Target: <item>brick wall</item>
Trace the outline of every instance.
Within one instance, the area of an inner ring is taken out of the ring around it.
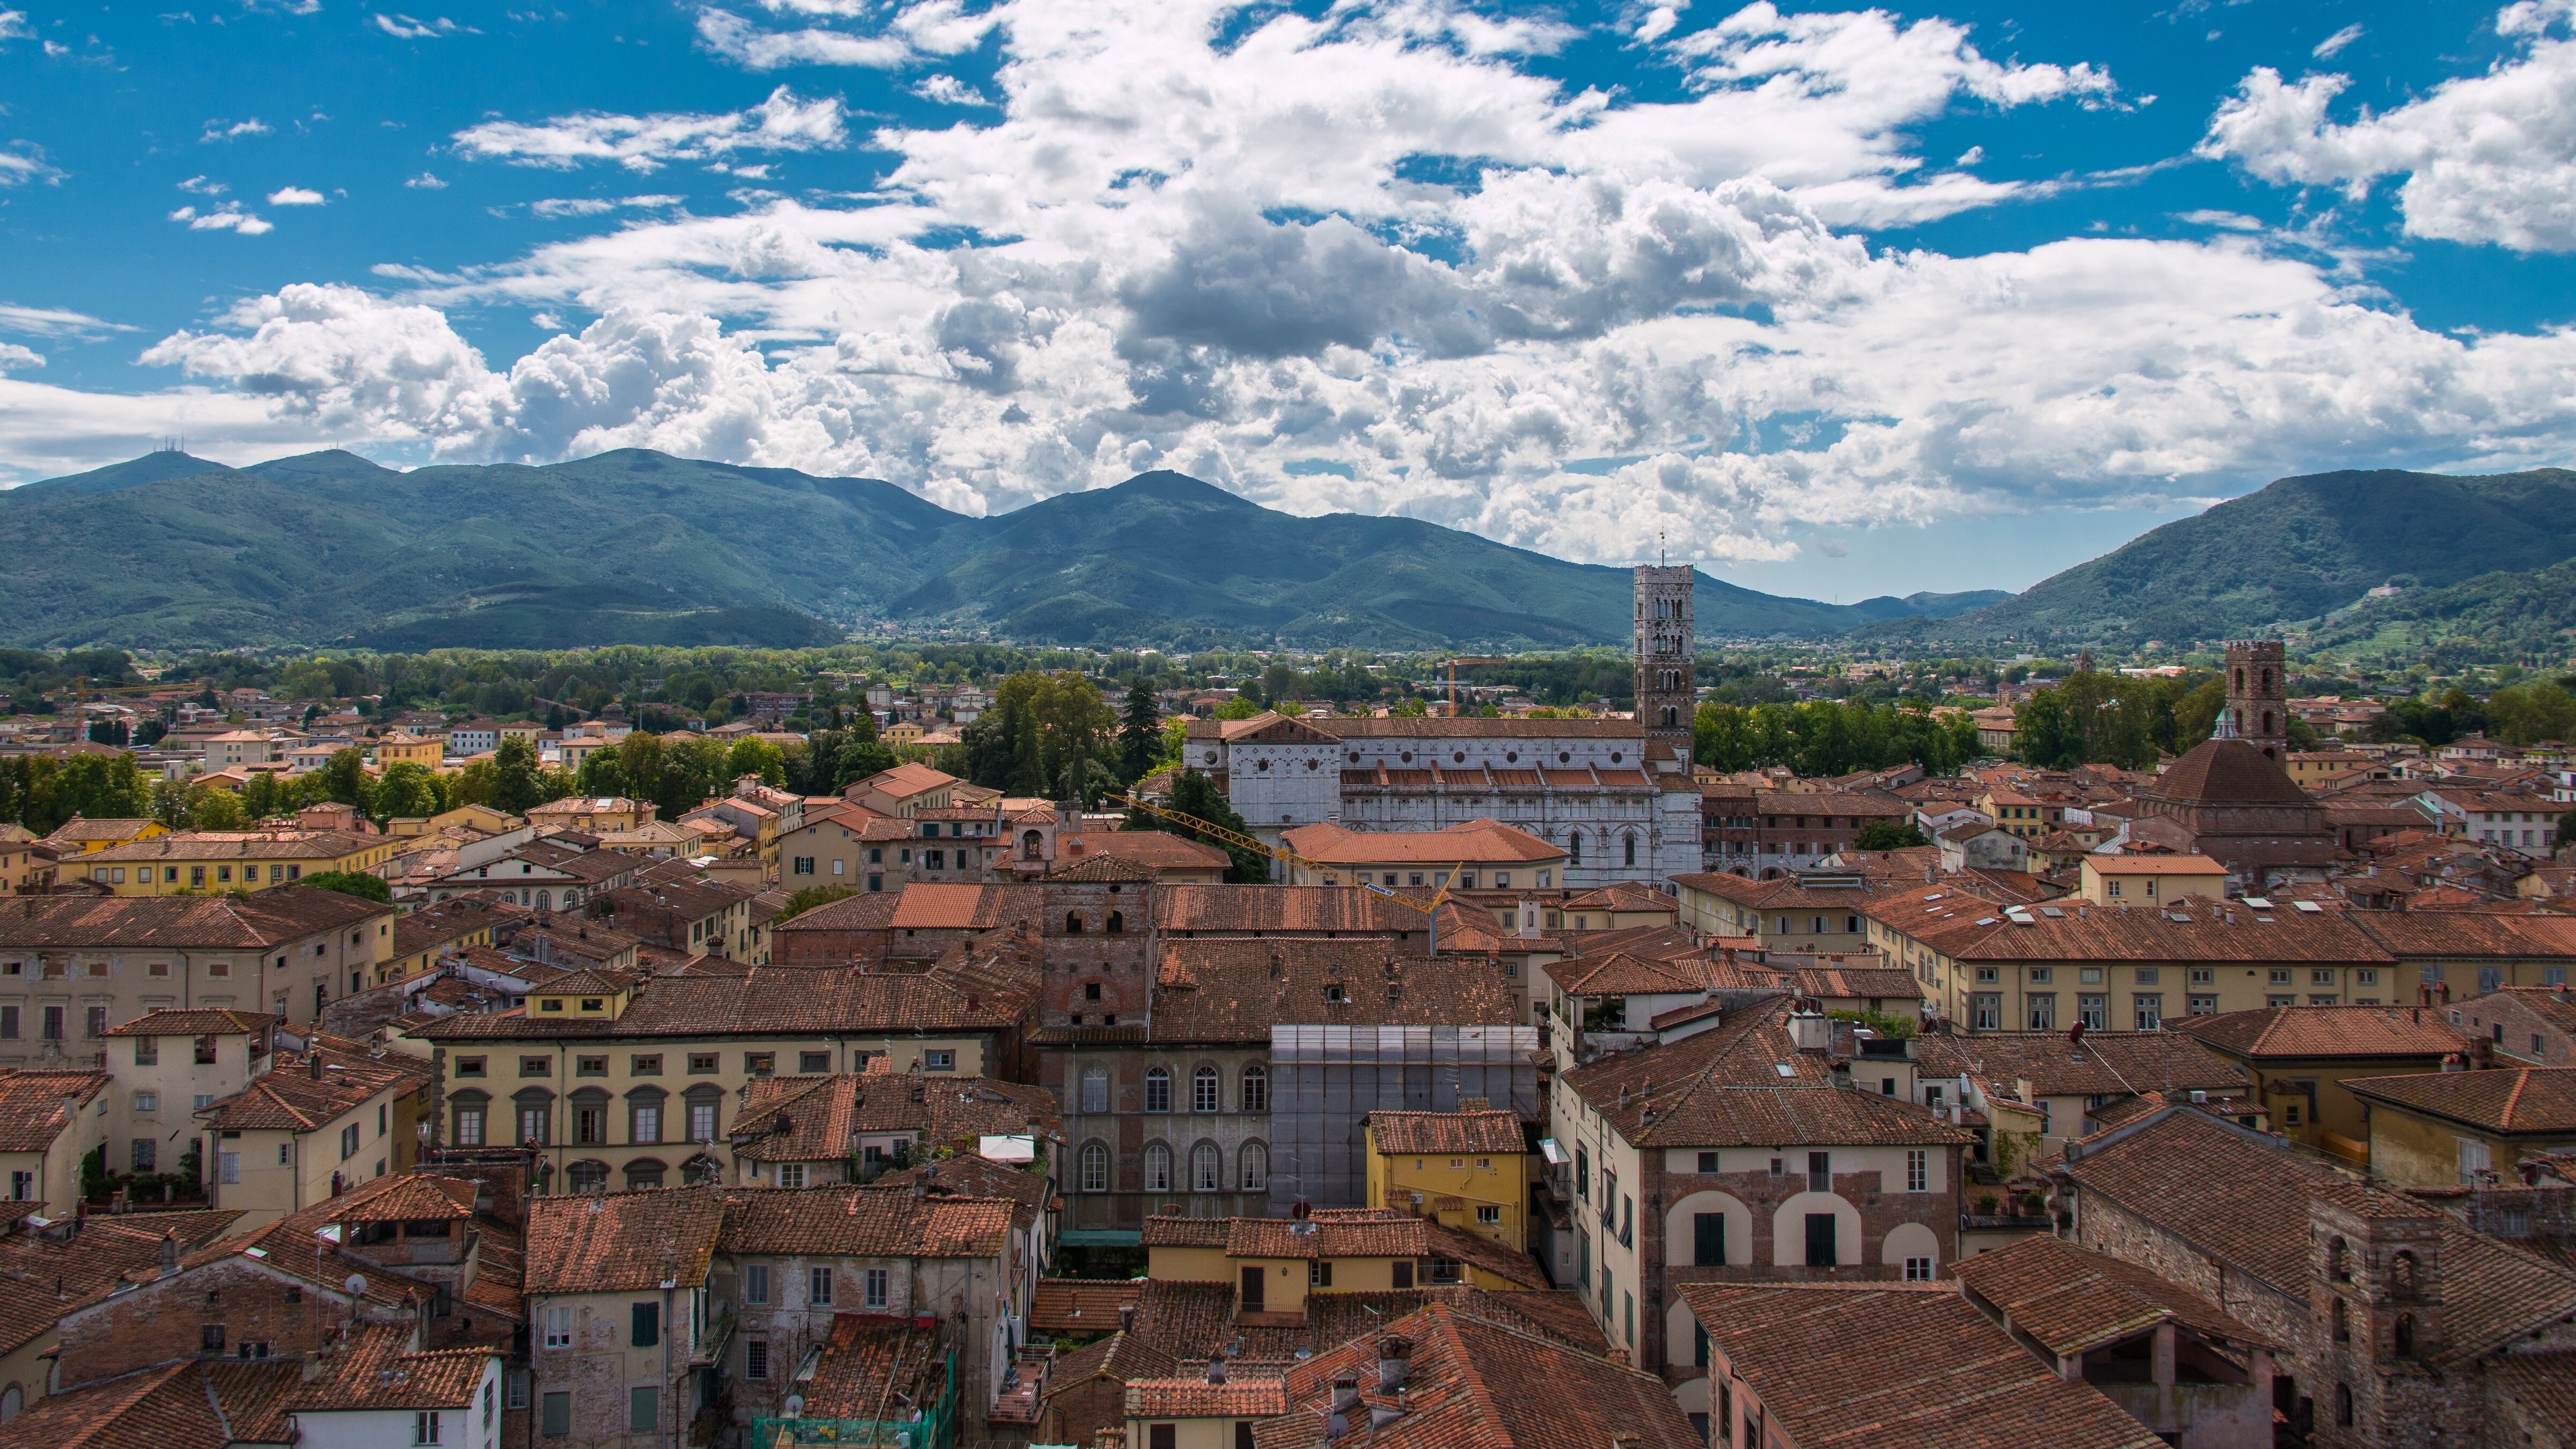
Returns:
[[[66,1389],[208,1351],[210,1356],[235,1356],[244,1343],[266,1343],[271,1356],[295,1355],[321,1347],[348,1319],[347,1307],[242,1259],[228,1258],[149,1283],[64,1318],[59,1381]],[[210,1325],[224,1329],[220,1355],[205,1349],[203,1330]],[[402,1322],[404,1313],[377,1305],[364,1313],[372,1321]],[[345,1272],[344,1266],[332,1264],[329,1271]]]

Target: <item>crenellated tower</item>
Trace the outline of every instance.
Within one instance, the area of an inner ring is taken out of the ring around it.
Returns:
[[[1650,741],[1663,741],[1686,766],[1692,750],[1695,685],[1693,601],[1695,570],[1693,566],[1638,565],[1633,569],[1635,616],[1633,629],[1636,717]]]

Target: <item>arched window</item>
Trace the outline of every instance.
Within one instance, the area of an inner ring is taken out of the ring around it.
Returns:
[[[1239,1106],[1241,1111],[1249,1113],[1266,1113],[1269,1109],[1269,1079],[1265,1065],[1253,1064],[1244,1068],[1242,1075]]]
[[[543,910],[552,908],[551,891],[541,890],[536,893],[536,902],[539,909]]]
[[[1267,1192],[1268,1153],[1265,1145],[1259,1142],[1245,1144],[1238,1155],[1242,1190],[1248,1192]]]
[[[2350,1341],[2347,1302],[2339,1296],[2330,1302],[2330,1331],[2332,1340],[2338,1342]]]
[[[1123,914],[1112,910],[1107,916],[1104,925],[1105,934],[1117,935],[1123,933]]]
[[[1105,1144],[1095,1141],[1085,1144],[1080,1153],[1080,1190],[1086,1192],[1106,1192],[1110,1184],[1110,1156]]]
[[[2417,1274],[2417,1261],[2412,1251],[2399,1251],[2391,1263],[2392,1291],[2398,1295],[2411,1296],[2416,1292]]]
[[[0,1390],[0,1423],[4,1423],[16,1417],[23,1409],[23,1394],[19,1386],[12,1384]]]
[[[2335,1281],[2348,1281],[2350,1277],[2347,1244],[2340,1236],[2331,1237],[2327,1246],[2326,1261],[2328,1276]]]
[[[1042,859],[1042,837],[1039,831],[1032,829],[1024,832],[1020,838],[1021,858],[1028,861],[1036,861]]]
[[[2392,1344],[2394,1353],[2399,1356],[2411,1356],[2415,1350],[2415,1322],[2411,1314],[2398,1314],[2393,1327]]]
[[[2261,691],[2267,693],[2273,688],[2273,673],[2268,667],[2260,671]]]
[[[1631,867],[1636,866],[1636,838],[1632,835],[1622,837],[1624,861],[1624,865]]]
[[[1104,1067],[1092,1066],[1084,1069],[1081,1080],[1080,1110],[1088,1115],[1109,1112],[1109,1074]]]
[[[2261,733],[2268,735],[2273,732],[2275,716],[2271,710],[2267,709],[2261,712]]]
[[[604,1162],[592,1159],[583,1159],[570,1164],[566,1173],[567,1191],[574,1193],[605,1191],[610,1167]]]
[[[1568,832],[1569,865],[1577,867],[1582,866],[1582,836],[1579,830]]]
[[[1070,935],[1082,934],[1084,930],[1084,919],[1080,912],[1068,912],[1065,920],[1064,933]]]
[[[1169,1113],[1172,1109],[1171,1075],[1167,1069],[1157,1066],[1148,1070],[1145,1079],[1145,1096],[1144,1111],[1151,1113]]]
[[[1213,1142],[1201,1142],[1192,1149],[1191,1158],[1192,1190],[1198,1192],[1213,1192],[1221,1189],[1223,1179],[1220,1149]]]
[[[2237,693],[2242,693],[2245,689],[2245,672],[2240,668],[2234,671],[2234,687]]]
[[[1193,1081],[1192,1110],[1197,1113],[1213,1113],[1222,1109],[1218,1070],[1212,1065],[1202,1065],[1194,1071]]]
[[[1169,1147],[1157,1141],[1146,1146],[1142,1156],[1144,1190],[1150,1193],[1172,1191],[1172,1155]]]
[[[2339,1427],[2352,1427],[2355,1422],[2354,1400],[2349,1384],[2337,1383],[2335,1395],[2335,1421]]]
[[[644,1158],[631,1161],[624,1166],[625,1185],[628,1190],[655,1189],[663,1186],[666,1170],[664,1163],[654,1159]]]

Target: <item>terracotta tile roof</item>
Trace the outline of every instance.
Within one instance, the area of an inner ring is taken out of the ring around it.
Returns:
[[[1570,1348],[1555,1340],[1490,1321],[1445,1303],[1433,1303],[1383,1326],[1384,1330],[1292,1366],[1285,1377],[1292,1413],[1272,1422],[1296,1426],[1298,1440],[1320,1440],[1336,1378],[1358,1378],[1364,1406],[1400,1410],[1383,1424],[1374,1413],[1352,1415],[1347,1432],[1333,1442],[1348,1449],[1464,1449],[1468,1446],[1505,1445],[1534,1449],[1598,1449],[1626,1442],[1644,1449],[1701,1449],[1701,1442],[1660,1378]],[[1378,1393],[1376,1368],[1382,1345],[1400,1338],[1407,1350],[1407,1377],[1402,1396]]]
[[[2576,1314],[2576,1271],[2511,1244],[2480,1234],[2445,1214],[2439,1219],[2445,1342],[2433,1359],[2438,1364],[2456,1364],[2482,1358]]]
[[[1084,1280],[1041,1278],[1032,1297],[1028,1323],[1036,1333],[1061,1333],[1114,1330],[1121,1325],[1120,1310],[1137,1308],[1143,1295],[1142,1280]]]
[[[333,858],[354,854],[384,843],[382,838],[335,832],[278,831],[274,832],[181,832],[109,847],[81,858],[100,863],[210,861]]]
[[[2114,1129],[2080,1144],[2080,1155],[2059,1169],[2085,1192],[2098,1192],[2132,1214],[2184,1237],[2207,1254],[2278,1289],[2304,1299],[2312,1259],[2307,1216],[2288,1205],[2320,1199],[2366,1217],[2416,1217],[2427,1210],[2410,1200],[2371,1188],[2326,1163],[2296,1154],[2279,1140],[2191,1111],[2176,1109],[2137,1126]]]
[[[1632,1145],[1666,1147],[1892,1145],[1949,1145],[1969,1141],[1968,1135],[1909,1102],[1836,1087],[1825,1056],[1797,1052],[1787,1033],[1787,998],[1775,998],[1735,1011],[1718,1025],[1677,1041],[1616,1054],[1568,1072],[1563,1080]]]
[[[1676,898],[1662,891],[1634,882],[1618,882],[1573,897],[1563,903],[1562,909],[1568,912],[1589,911],[1621,913],[1657,912],[1677,915],[1679,907]]]
[[[1839,912],[1865,910],[1869,904],[1890,894],[1890,886],[1863,876],[1856,885],[1808,885],[1791,876],[1761,882],[1724,873],[1686,873],[1672,877],[1677,886],[1689,888],[1756,910],[1816,911]]]
[[[396,958],[408,957],[524,918],[520,910],[502,908],[499,903],[476,893],[409,911],[395,918],[392,953]]]
[[[1494,820],[1481,818],[1434,831],[1354,831],[1330,822],[1284,830],[1282,837],[1290,850],[1322,863],[1364,865],[1445,864],[1463,860],[1478,864],[1547,863],[1565,858],[1565,849],[1520,829]]]
[[[2271,1007],[2182,1019],[2169,1025],[2231,1055],[2250,1060],[2324,1058],[2435,1058],[2467,1050],[2467,1039],[2435,1010],[2415,1007]]]
[[[2088,1383],[2065,1380],[1944,1284],[1760,1285],[1683,1284],[1678,1292],[1710,1337],[1713,1355],[1723,1355],[1791,1442],[1865,1449],[1988,1449],[2006,1445],[2048,1445],[2052,1449],[2155,1449],[2164,1442]],[[1900,1358],[1887,1354],[1891,1342],[1908,1346]]]
[[[1025,886],[912,883],[897,894],[895,908],[887,924],[893,929],[947,929],[984,930],[1021,920],[1036,921],[1043,907],[1036,888]]]
[[[1163,941],[1151,1021],[1152,1036],[1157,1041],[1266,1041],[1276,1023],[1366,1026],[1465,1025],[1507,1026],[1514,1021],[1513,999],[1498,972],[1481,957],[1407,955],[1385,938],[1198,938]]]
[[[1436,1258],[1468,1264],[1529,1288],[1549,1286],[1536,1261],[1477,1235],[1456,1230],[1431,1220],[1386,1210],[1357,1210],[1347,1214],[1319,1215],[1302,1224],[1286,1219],[1230,1218],[1224,1248],[1228,1257],[1273,1259]]]
[[[113,842],[129,841],[159,823],[149,818],[86,818],[76,815],[43,838],[50,840],[75,843],[101,840]]]
[[[124,949],[141,951],[191,949],[262,949],[335,929],[349,929],[380,915],[391,915],[392,907],[335,892],[283,885],[249,895],[137,897],[21,896],[0,902],[0,949]]]
[[[477,1187],[472,1181],[413,1173],[393,1175],[387,1188],[354,1201],[332,1215],[336,1222],[392,1222],[472,1219]]]
[[[209,1395],[201,1364],[189,1359],[44,1398],[0,1427],[0,1449],[227,1449],[232,1440]]]
[[[731,1135],[738,1139],[771,1132],[782,1117],[791,1129],[737,1147],[735,1155],[757,1161],[809,1161],[850,1156],[857,1133],[910,1131],[933,1146],[984,1135],[1051,1134],[1061,1129],[1052,1094],[1040,1088],[985,1078],[912,1073],[758,1079],[746,1084],[746,1094]]]
[[[1045,880],[1062,882],[1118,882],[1138,884],[1155,880],[1155,868],[1143,861],[1120,855],[1098,853],[1072,863],[1060,865],[1046,873]]]
[[[494,1014],[458,1014],[418,1028],[414,1036],[443,1042],[563,1037],[629,1038],[848,1032],[975,1032],[1001,1030],[1019,1024],[1036,986],[1034,970],[1009,995],[977,990],[953,973],[867,975],[786,967],[752,967],[739,976],[657,976],[639,985],[625,1010],[616,1019],[532,1017],[523,1009]]]
[[[1801,995],[1824,998],[1863,998],[1919,1000],[1923,994],[1920,983],[1911,972],[1901,969],[1827,966],[1797,969],[1790,973],[1793,990]]]
[[[1656,959],[1613,950],[1604,954],[1572,956],[1546,964],[1544,969],[1551,981],[1567,995],[1587,997],[1702,993],[1718,985],[1706,956]]]
[[[2166,769],[2142,795],[2191,803],[2304,805],[2310,802],[2308,794],[2293,782],[2286,769],[2251,744],[2239,739],[2212,739],[2201,742]]]
[[[309,1071],[315,1053],[277,1053],[271,1070],[252,1080],[243,1090],[198,1111],[198,1120],[210,1131],[266,1130],[313,1131],[389,1090],[398,1096],[426,1085],[431,1077],[426,1063],[389,1053],[379,1059],[327,1051],[320,1052],[324,1074],[317,1079]]]
[[[62,1315],[134,1281],[155,1276],[160,1271],[163,1234],[173,1234],[183,1254],[218,1237],[244,1214],[238,1210],[94,1215],[68,1240],[21,1232],[0,1236],[0,1274],[21,1286],[0,1296],[0,1357],[54,1330]]]
[[[2395,956],[2410,958],[2508,957],[2517,959],[2576,958],[2576,918],[2561,916],[2498,916],[2454,912],[2376,911],[2353,911],[2350,918],[2357,928]]]
[[[1345,886],[1193,885],[1167,885],[1156,891],[1156,927],[1165,934],[1245,934],[1288,932],[1386,933],[1423,930],[1419,913],[1397,907],[1368,891]]]
[[[72,1121],[63,1104],[67,1098],[84,1108],[109,1084],[108,1073],[94,1071],[26,1070],[0,1070],[0,1152],[46,1152]]]
[[[713,1186],[692,1186],[587,1196],[541,1196],[528,1202],[526,1288],[529,1295],[637,1291],[655,1288],[668,1278],[685,1287],[701,1284],[729,1211],[723,1194]]]
[[[1123,1399],[1102,1405],[1100,1419],[1093,1421],[1073,1418],[1073,1405],[1084,1401],[1063,1402],[1061,1397],[1069,1391],[1097,1381],[1123,1383],[1133,1379],[1171,1376],[1179,1367],[1172,1356],[1127,1333],[1115,1333],[1057,1360],[1046,1380],[1041,1394],[1059,1420],[1059,1437],[1075,1445],[1093,1445],[1100,1430],[1123,1433]]]
[[[2081,1354],[2169,1321],[2238,1346],[2281,1347],[2268,1336],[2166,1276],[2052,1237],[2038,1236],[1959,1260],[1953,1270],[1958,1282],[1974,1298],[2009,1315],[2015,1329],[2028,1332],[2050,1353]]]
[[[299,1413],[442,1410],[471,1408],[486,1370],[500,1354],[484,1347],[407,1352],[411,1331],[408,1327],[364,1326],[342,1348],[320,1361],[320,1373],[311,1383],[302,1383],[285,1396],[284,1408]]]
[[[2303,912],[2284,906],[2268,913],[2236,902],[2220,903],[2195,899],[2182,906],[2105,908],[2070,902],[2045,903],[2027,910],[2025,922],[2014,922],[1999,906],[1968,896],[1929,901],[1930,891],[1895,896],[1863,912],[1941,953],[1963,962],[2105,962],[2390,965],[2397,958],[2360,929],[2347,912]]]
[[[2576,1133],[2576,1068],[2523,1068],[2344,1079],[2343,1085],[2357,1096],[2501,1135]]]
[[[890,1401],[889,1390],[923,1406],[932,1402],[944,1386],[945,1358],[935,1333],[910,1326],[870,1325],[850,1316],[836,1317],[811,1380],[802,1386],[806,1416],[819,1419],[879,1417],[880,1408]]]
[[[1227,1243],[1231,1219],[1193,1218],[1175,1214],[1157,1214],[1145,1218],[1140,1228],[1140,1245],[1149,1248],[1156,1246],[1221,1248]]]
[[[275,1014],[240,1011],[228,1008],[160,1008],[110,1029],[106,1034],[110,1038],[139,1037],[230,1035],[263,1035],[286,1019]]]
[[[1518,1154],[1527,1150],[1520,1122],[1511,1112],[1502,1110],[1445,1112],[1382,1111],[1369,1112],[1365,1120],[1378,1152],[1397,1154],[1415,1153],[1441,1155]]]
[[[1203,1378],[1141,1378],[1126,1381],[1126,1412],[1130,1418],[1176,1419],[1181,1418],[1267,1418],[1286,1413],[1288,1404],[1285,1381],[1278,1378],[1256,1378],[1246,1376],[1221,1384],[1211,1384]]]
[[[300,1360],[238,1361],[210,1361],[203,1365],[206,1392],[212,1397],[234,1444],[294,1444],[301,1438],[287,1411],[287,1400],[301,1383]]]
[[[2529,1421],[2546,1426],[2563,1438],[2576,1429],[2576,1352],[2511,1353],[2489,1360],[2483,1370],[2491,1391],[2515,1404]]]
[[[993,1258],[1008,1251],[1014,1204],[1006,1200],[927,1197],[868,1186],[842,1185],[805,1189],[727,1188],[718,1249],[731,1254],[826,1255],[862,1257]]]
[[[1999,1032],[1962,1036],[1926,1034],[1914,1040],[1919,1074],[1927,1079],[1968,1075],[2011,1098],[2017,1079],[2029,1079],[2035,1096],[2115,1096],[2163,1090],[2241,1091],[2246,1081],[2240,1065],[2187,1035],[2160,1032],[2088,1032],[2079,1047],[2058,1032]]]

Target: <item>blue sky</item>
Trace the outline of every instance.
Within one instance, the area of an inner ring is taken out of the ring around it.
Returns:
[[[1655,539],[1748,586],[1827,597],[2025,584],[2153,525],[2288,473],[2380,465],[2471,471],[2568,462],[2576,433],[2576,0],[2394,5],[2199,0],[2166,8],[1964,3],[1908,7],[1274,5],[762,0],[383,10],[331,0],[163,0],[168,9],[0,0],[0,483],[97,466],[184,431],[197,454],[239,463],[337,444],[389,462],[551,460],[619,446],[892,479],[952,508],[988,512],[1170,466],[1295,512],[1408,513],[1568,557],[1624,562]]]

